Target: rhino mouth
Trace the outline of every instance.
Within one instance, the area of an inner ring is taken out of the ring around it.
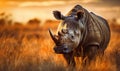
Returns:
[[[53,32],[49,29],[49,33],[51,37],[55,44],[54,51],[55,51],[55,53],[57,53],[57,54],[66,54],[72,52],[72,49],[71,48],[69,48],[69,46],[65,44],[62,44],[60,43],[60,36],[63,36],[64,34],[68,32],[66,30],[62,30],[62,32],[58,32],[58,36],[54,35]],[[59,36],[59,37],[58,37]]]
[[[71,52],[73,51],[68,48],[66,48],[68,47],[63,45],[61,46],[55,46],[54,49],[55,53],[60,54],[66,54]]]

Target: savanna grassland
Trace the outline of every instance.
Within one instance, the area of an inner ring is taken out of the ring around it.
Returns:
[[[44,23],[44,25],[37,24],[31,23],[33,24],[28,24],[24,25],[17,23],[13,25],[0,25],[0,71],[119,71],[120,69],[120,59],[119,61],[120,55],[120,25],[116,23],[116,20],[108,20],[111,28],[111,38],[110,43],[107,49],[106,50],[102,60],[101,61],[98,57],[95,62],[94,60],[91,65],[86,67],[85,68],[80,65],[81,61],[81,59],[79,58],[75,58],[77,62],[77,64],[76,69],[74,69],[68,68],[64,59],[61,54],[55,54],[52,48],[53,48],[54,44],[48,32],[49,27],[50,28],[55,32],[60,21],[48,20]]]

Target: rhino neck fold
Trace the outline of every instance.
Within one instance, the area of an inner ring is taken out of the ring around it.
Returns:
[[[89,25],[91,21],[89,20],[90,16],[89,12],[85,9],[84,8],[85,16],[84,14],[84,19],[81,20],[84,22],[82,22],[84,26],[85,29],[84,30],[82,34],[82,40],[81,38],[79,44],[77,48],[82,47],[80,46],[84,46],[84,42],[85,44],[87,37],[87,35],[88,23]]]

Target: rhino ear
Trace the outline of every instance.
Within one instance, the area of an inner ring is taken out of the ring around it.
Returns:
[[[83,10],[79,10],[77,13],[77,18],[79,19],[83,18],[84,12]]]
[[[53,14],[56,19],[60,20],[64,20],[65,17],[62,15],[60,11],[53,11]]]

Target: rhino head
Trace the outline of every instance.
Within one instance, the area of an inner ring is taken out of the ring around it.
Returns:
[[[74,51],[75,48],[77,48],[81,41],[83,36],[82,33],[83,35],[84,27],[83,22],[81,21],[83,17],[83,14],[85,14],[81,11],[76,12],[76,15],[67,16],[63,16],[60,11],[53,11],[53,13],[54,17],[58,20],[62,20],[61,24],[59,26],[58,30],[57,35],[54,35],[50,29],[49,30],[50,35],[52,39],[55,43],[54,49],[55,53],[62,54],[66,54],[71,52]]]

